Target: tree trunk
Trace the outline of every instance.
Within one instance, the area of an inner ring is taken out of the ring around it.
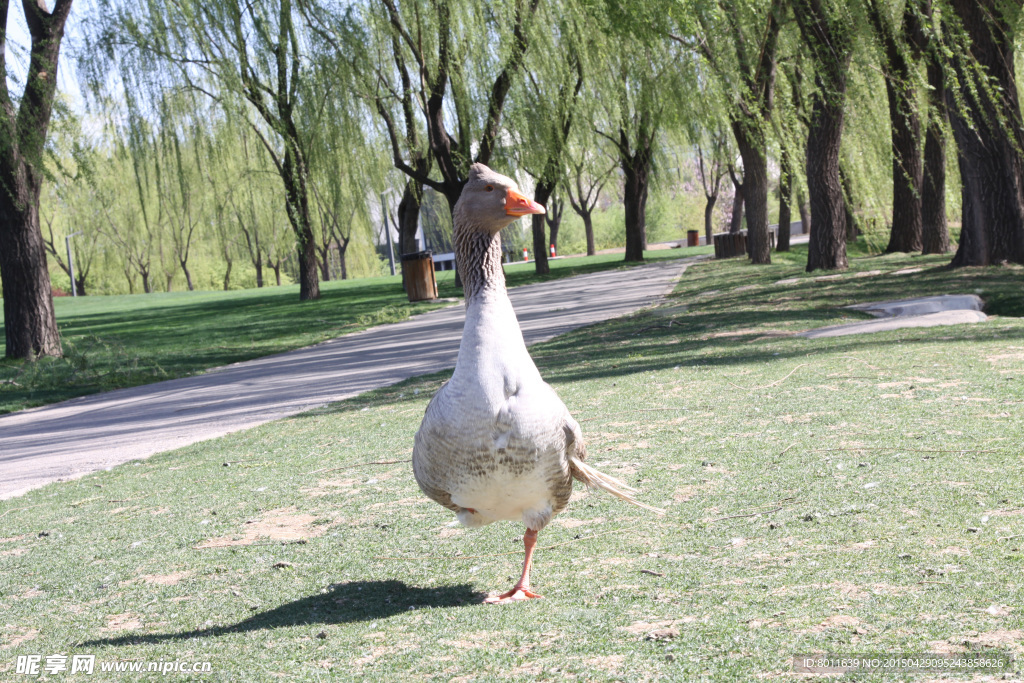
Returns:
[[[31,39],[29,64],[24,76],[25,88],[15,107],[8,90],[5,40],[8,21],[8,0],[0,0],[0,84],[0,235],[0,282],[3,292],[6,357],[14,359],[33,359],[39,356],[62,356],[62,351],[54,311],[45,247],[39,217],[39,197],[44,176],[43,155],[56,87],[60,47],[66,20],[71,7],[71,0],[57,0],[51,13],[47,11],[44,3],[23,2],[26,23]]]
[[[704,211],[704,226],[706,245],[713,245],[713,212],[718,198],[717,194],[713,195],[706,195],[706,203]]]
[[[187,262],[181,260],[180,264],[186,279],[186,282],[188,291],[194,291],[194,287],[191,274],[187,266]]]
[[[806,169],[811,213],[814,225],[809,241],[807,272],[819,269],[845,269],[848,265],[846,250],[846,226],[843,191],[839,173],[840,146],[843,128],[848,69],[853,49],[853,26],[838,14],[845,5],[817,0],[792,0],[795,17],[805,44],[813,56],[818,87],[813,100],[806,151]]]
[[[418,227],[421,200],[423,189],[421,184],[413,180],[408,180],[398,207],[399,244],[401,254],[417,253],[418,249],[416,238]]]
[[[905,5],[902,29],[898,30],[881,9],[879,0],[868,0],[868,17],[883,48],[885,57],[882,66],[885,79],[890,121],[892,156],[893,207],[892,224],[887,252],[912,252],[921,249],[922,221],[922,190],[921,125],[917,102],[918,96],[914,83],[917,67],[917,56],[927,39],[916,14],[921,10],[909,1]],[[853,230],[848,221],[848,241]]]
[[[845,77],[841,80],[842,90],[816,94],[813,106],[806,152],[807,180],[810,199],[810,208],[815,228],[811,233],[809,242],[807,272],[819,269],[844,269],[848,267],[846,251],[846,221],[844,195],[839,172],[840,146],[843,127],[843,100],[845,96]],[[828,86],[819,83],[823,90]]]
[[[554,247],[556,254],[558,249],[558,235],[563,214],[564,208],[564,200],[557,197],[551,200],[546,205],[547,211],[545,218],[549,233],[550,245]]]
[[[734,188],[734,194],[729,233],[735,233],[740,232],[743,228],[744,207],[745,203],[744,200],[743,185],[736,183],[735,177],[733,180]]]
[[[997,0],[953,0],[952,7],[971,40],[970,55],[992,80],[991,85],[971,87],[970,66],[957,51],[952,59],[960,92],[948,94],[952,126],[958,147],[962,182],[963,223],[959,248],[952,262],[954,266],[986,265],[1007,261],[1024,263],[1024,161],[1021,156],[1023,125],[1015,81],[1014,58],[1015,27],[1019,16],[1019,4],[1015,7]]]
[[[802,189],[797,192],[797,203],[801,221],[802,233],[810,235],[812,223],[812,218],[810,210],[809,202]]]
[[[150,274],[148,270],[146,271],[140,271],[140,275],[142,279],[144,293],[149,294],[153,292],[152,287],[150,280]]]
[[[886,90],[888,95],[893,158],[892,165],[893,193],[893,208],[892,227],[886,252],[916,252],[922,248],[922,196],[923,168],[920,148],[921,138],[920,116],[917,110],[917,94],[909,83],[893,82],[893,79],[909,79],[911,74],[896,74],[886,80]]]
[[[641,143],[641,147],[631,154],[620,154],[621,166],[625,176],[624,189],[625,221],[626,243],[625,262],[644,261],[643,253],[646,248],[646,205],[648,194],[650,177],[651,151],[650,145]]]
[[[8,185],[5,192],[0,192],[0,274],[2,278],[6,350],[6,358],[33,359],[39,356],[62,356],[61,345],[54,312],[50,282],[38,213],[39,186],[31,180],[35,173],[22,172],[19,185]]]
[[[230,287],[230,282],[231,274],[233,266],[233,261],[229,260],[228,259],[223,284],[224,291],[229,291]]]
[[[935,57],[930,56],[928,66],[929,97],[930,111],[924,151],[924,169],[922,189],[922,254],[942,254],[950,251],[950,241],[946,213],[946,171],[945,124],[949,121],[945,104],[945,83],[941,66]]]
[[[288,215],[297,239],[297,250],[299,269],[300,301],[316,300],[320,297],[316,243],[311,226],[308,191],[308,170],[296,140],[286,140],[286,149],[282,166],[282,175],[286,191]]]
[[[596,249],[592,216],[592,212],[588,210],[584,212],[581,216],[583,220],[587,246],[587,256],[594,256],[596,253]]]
[[[792,157],[783,146],[781,157],[781,162],[779,186],[779,214],[776,247],[776,252],[786,252],[790,251],[791,223],[792,180],[793,178]]]
[[[855,242],[861,233],[856,215],[853,189],[851,181],[842,164],[840,164],[840,179],[843,190],[844,209],[846,229],[846,233],[845,238],[847,243]]]
[[[548,262],[548,247],[545,234],[546,220],[544,214],[533,214],[531,218],[532,241],[535,263],[535,272],[539,275],[549,274],[550,270]],[[545,207],[555,187],[542,180],[537,183],[534,194],[534,200]]]
[[[744,180],[742,186],[742,196],[747,218],[747,251],[753,264],[771,264],[768,234],[768,169],[763,143],[745,127],[744,122],[737,121],[732,125],[744,166]]]
[[[346,255],[347,255],[347,244],[345,247],[339,249],[339,262],[342,280],[347,280],[348,278]]]
[[[330,251],[329,246],[320,252],[320,257],[318,261],[322,281],[330,281],[330,264],[329,260],[330,256]]]
[[[85,280],[86,276],[75,277],[76,296],[87,296]]]
[[[262,288],[264,285],[263,269],[263,265],[262,258],[258,257],[254,263],[256,274],[256,282],[257,288]]]

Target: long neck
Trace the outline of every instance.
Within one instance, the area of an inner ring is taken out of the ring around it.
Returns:
[[[502,266],[502,254],[500,233],[493,234],[456,225],[453,237],[457,265],[462,282],[467,306],[475,298],[487,292],[505,292],[505,279]]]

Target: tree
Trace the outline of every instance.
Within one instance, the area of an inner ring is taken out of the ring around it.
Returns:
[[[743,229],[744,211],[745,204],[744,189],[745,184],[737,175],[736,170],[733,164],[729,163],[727,168],[733,187],[733,202],[730,217],[730,222],[729,233],[738,233]]]
[[[585,234],[587,255],[592,256],[596,254],[593,220],[593,212],[599,200],[601,192],[615,168],[615,164],[600,169],[595,172],[594,167],[595,162],[604,162],[604,158],[599,160],[589,147],[577,144],[572,148],[574,152],[570,154],[571,177],[565,185],[565,191],[573,210],[583,221]]]
[[[557,252],[558,236],[564,211],[565,202],[561,195],[552,195],[546,207],[547,211],[545,215],[545,220],[549,230],[550,244]]]
[[[806,169],[811,213],[815,226],[810,236],[807,272],[819,269],[845,269],[848,264],[846,252],[846,225],[843,192],[839,171],[840,145],[842,139],[848,68],[852,52],[854,28],[857,24],[848,7],[839,0],[792,0],[795,16],[815,69],[816,88],[813,97],[806,151]]]
[[[97,204],[86,179],[93,174],[95,151],[83,143],[84,136],[79,119],[65,111],[53,121],[46,150],[50,169],[50,181],[41,192],[40,211],[41,224],[46,227],[43,236],[44,246],[51,257],[69,278],[69,284],[78,296],[87,295],[89,277],[100,249],[100,236],[97,229],[99,216]],[[74,282],[70,282],[72,267],[67,258],[69,242],[73,260]],[[66,240],[72,234],[75,238]]]
[[[524,65],[526,85],[513,101],[508,119],[516,131],[516,156],[520,165],[535,179],[534,200],[547,208],[548,213],[531,215],[532,242],[536,274],[549,273],[548,246],[556,242],[561,210],[550,201],[557,186],[564,181],[566,170],[566,149],[579,103],[584,82],[583,34],[586,29],[578,24],[584,17],[570,15],[574,7],[564,2],[558,15],[547,11],[539,13],[538,23],[551,27],[549,31],[536,31],[533,36],[535,46],[532,59],[527,59]],[[554,226],[550,241],[545,238],[545,228],[552,220]],[[565,59],[551,60],[550,53],[564,53]]]
[[[675,74],[683,63],[671,64],[662,44],[628,35],[612,35],[608,45],[603,47],[605,66],[601,79],[594,81],[590,96],[601,101],[604,109],[603,125],[607,130],[595,128],[595,132],[609,141],[617,153],[619,167],[623,175],[623,192],[625,223],[625,262],[643,261],[643,253],[647,246],[646,229],[646,206],[650,187],[656,143],[665,112],[666,88],[671,88],[669,69]]]
[[[704,221],[705,243],[710,246],[713,241],[713,214],[720,192],[722,180],[727,173],[727,165],[725,158],[728,148],[724,130],[720,129],[713,129],[707,133],[706,142],[698,141],[695,145],[697,157],[697,168],[705,198]]]
[[[946,78],[943,63],[934,29],[934,15],[931,0],[917,0],[927,27],[923,32],[924,54],[927,67],[928,97],[928,118],[925,139],[923,182],[922,187],[922,253],[927,254],[947,253],[951,249],[946,212],[946,128],[949,121],[946,105]]]
[[[79,216],[79,220],[72,224],[76,227],[86,228],[80,238],[71,240],[71,248],[74,270],[74,282],[70,283],[71,265],[66,260],[67,244],[63,238],[70,234],[67,230],[64,235],[55,234],[54,226],[57,221],[58,214],[75,216],[74,208],[58,197],[53,197],[50,202],[55,205],[50,207],[48,211],[41,206],[40,214],[41,220],[47,226],[43,239],[45,248],[61,270],[69,276],[69,286],[74,286],[76,295],[84,297],[87,293],[87,283],[97,251],[95,242],[96,236],[92,218],[88,216]]]
[[[391,143],[394,165],[410,178],[444,194],[452,211],[467,180],[470,163],[489,163],[497,146],[505,103],[514,81],[520,74],[529,41],[529,30],[540,0],[514,0],[508,9],[495,4],[485,14],[491,20],[483,26],[476,20],[482,14],[469,8],[465,15],[453,17],[451,1],[425,2],[413,0],[399,4],[394,0],[381,0],[394,35],[393,48],[411,55],[420,75],[420,93],[429,151],[441,180],[436,180],[406,161],[402,154],[402,136],[393,118],[380,111]],[[453,135],[446,124],[446,112],[453,112],[457,135]],[[426,34],[436,37],[435,46],[420,39]],[[477,64],[467,64],[466,54],[475,54]],[[478,102],[487,102],[482,112]],[[486,96],[477,100],[476,95],[485,92]],[[495,41],[505,42],[496,46]]]
[[[907,0],[903,9],[901,27],[897,30],[894,21],[880,0],[866,0],[869,18],[883,53],[882,64],[888,98],[892,140],[893,215],[891,233],[886,252],[912,252],[922,249],[923,211],[922,196],[923,174],[921,117],[919,112],[917,86],[919,61],[923,46],[923,29],[915,0]]]
[[[736,185],[736,197],[742,197],[743,205],[734,206],[733,219],[734,225],[745,208],[747,221],[747,247],[752,263],[767,264],[771,262],[768,235],[768,161],[767,138],[773,106],[776,75],[776,57],[783,5],[782,0],[770,0],[752,3],[733,0],[719,0],[713,5],[706,2],[694,2],[693,9],[702,30],[701,39],[695,42],[733,102],[727,112],[743,163],[743,182]],[[688,45],[692,41],[676,38]]]
[[[776,252],[790,251],[793,199],[796,201],[804,232],[809,231],[809,212],[800,179],[801,165],[799,159],[802,155],[805,132],[808,122],[803,94],[803,72],[801,64],[802,55],[799,49],[781,70],[783,77],[777,86],[784,89],[788,86],[788,96],[779,96],[775,112],[776,136],[780,146],[779,208],[778,233],[776,243]]]
[[[39,217],[40,194],[44,178],[43,155],[56,90],[59,55],[66,22],[73,0],[57,0],[52,12],[46,10],[44,2],[22,2],[31,40],[29,65],[25,73],[25,88],[16,107],[8,89],[6,30],[9,10],[9,0],[0,0],[0,276],[3,292],[6,351],[7,358],[32,359],[39,356],[61,356],[62,352],[53,305],[51,288]]]
[[[117,139],[106,173],[96,173],[91,176],[90,182],[100,208],[102,219],[101,233],[122,255],[123,270],[131,293],[136,289],[133,274],[138,273],[144,293],[152,293],[152,254],[158,238],[159,226],[163,220],[162,204],[157,202],[156,213],[148,211],[152,190],[146,179],[146,169],[134,163],[136,159],[122,140]]]
[[[308,157],[311,140],[306,122],[298,114],[302,99],[322,97],[331,89],[325,84],[313,84],[305,71],[303,23],[290,0],[278,0],[272,3],[192,0],[170,3],[153,0],[121,6],[117,0],[99,0],[105,21],[99,30],[99,42],[105,55],[121,62],[121,75],[127,87],[151,93],[155,100],[169,87],[181,85],[190,90],[206,94],[228,113],[244,119],[261,140],[283,184],[288,219],[296,237],[299,269],[300,301],[319,299],[319,284],[315,243],[311,222]]]
[[[166,117],[160,129],[160,140],[153,156],[158,165],[156,179],[160,201],[169,207],[169,225],[173,254],[185,277],[187,289],[191,291],[195,290],[192,274],[188,266],[193,240],[200,225],[205,217],[202,203],[206,196],[198,189],[201,184],[202,164],[200,150],[201,139],[197,129],[193,128],[190,144],[192,160],[183,158],[182,142],[172,122]]]
[[[1014,50],[1022,5],[1021,0],[950,0],[948,10],[944,13],[944,35],[950,35],[951,69],[956,85],[949,94],[951,121],[958,147],[962,184],[963,226],[958,250],[952,262],[954,266],[987,265],[1005,261],[1024,263],[1024,130],[1016,84]]]

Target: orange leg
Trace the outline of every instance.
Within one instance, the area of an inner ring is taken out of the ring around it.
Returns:
[[[543,597],[530,590],[530,571],[532,563],[532,558],[536,543],[538,532],[532,529],[527,529],[524,535],[525,558],[521,578],[511,590],[496,596],[487,598],[484,602],[490,604],[501,604]]]

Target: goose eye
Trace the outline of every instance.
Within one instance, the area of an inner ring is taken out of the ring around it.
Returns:
[[[490,192],[494,189],[492,185],[488,185],[485,187],[486,191]]]

